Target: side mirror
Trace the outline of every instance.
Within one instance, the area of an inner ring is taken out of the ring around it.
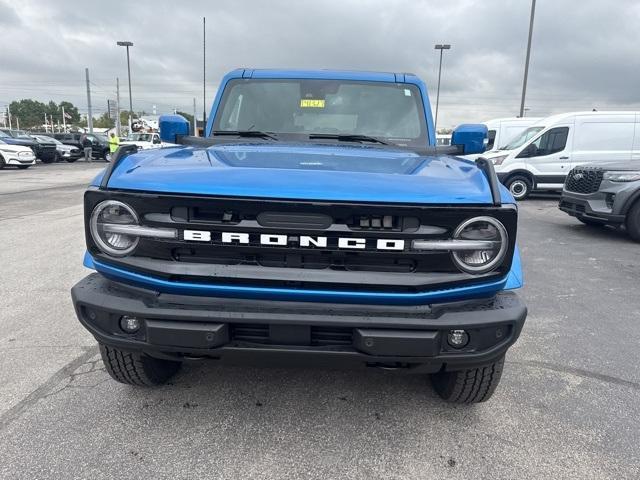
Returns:
[[[168,143],[176,143],[176,135],[189,135],[190,125],[188,121],[181,115],[162,115],[159,119],[159,127],[161,140]]]
[[[451,145],[461,147],[462,151],[460,155],[479,154],[485,151],[488,140],[488,130],[485,124],[461,124],[452,132]]]
[[[538,149],[537,148],[535,144],[531,143],[520,152],[517,157],[520,158],[528,158],[537,156]]]
[[[155,144],[160,144],[161,142],[160,138],[159,138],[155,136],[154,135],[152,143]]]

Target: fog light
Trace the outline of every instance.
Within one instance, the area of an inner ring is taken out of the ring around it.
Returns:
[[[133,333],[137,332],[140,328],[140,321],[136,317],[128,316],[122,316],[120,320],[120,325],[121,329],[127,333]]]
[[[449,345],[454,348],[462,348],[468,344],[469,340],[469,336],[465,330],[451,330],[448,335],[447,340]]]

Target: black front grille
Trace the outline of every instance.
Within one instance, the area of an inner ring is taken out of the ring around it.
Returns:
[[[598,191],[603,178],[604,169],[597,167],[576,167],[568,175],[565,184],[565,189],[568,191],[584,194],[590,194]]]
[[[320,202],[204,197],[100,191],[88,191],[85,197],[85,214],[89,216],[96,204],[106,198],[118,199],[132,206],[145,226],[177,229],[177,239],[141,238],[133,255],[119,259],[104,259],[109,263],[172,281],[190,281],[215,284],[277,287],[301,289],[383,291],[413,293],[435,288],[451,288],[463,283],[483,282],[505,275],[510,268],[515,242],[517,212],[514,206],[360,204],[341,202]],[[464,221],[475,216],[491,216],[504,223],[509,235],[509,245],[505,262],[495,270],[487,274],[473,275],[463,272],[455,265],[448,251],[421,251],[410,248],[414,239],[440,240],[451,238],[452,232]],[[287,245],[267,245],[259,243],[262,235],[287,235]],[[225,243],[221,241],[222,232],[248,235],[249,243]],[[361,249],[341,249],[337,241],[341,239],[360,239],[366,246]],[[185,239],[186,230],[210,232],[210,240],[201,242]],[[405,247],[400,250],[377,249],[377,240],[402,241]],[[325,238],[326,244],[317,248],[300,242],[303,238]],[[89,249],[93,255],[102,256],[88,233]]]

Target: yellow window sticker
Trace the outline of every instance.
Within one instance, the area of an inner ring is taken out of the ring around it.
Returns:
[[[325,106],[325,100],[323,99],[301,99],[300,102],[300,107],[303,108],[324,108]]]

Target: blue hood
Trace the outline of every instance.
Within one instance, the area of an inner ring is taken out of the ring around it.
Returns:
[[[149,192],[289,199],[368,202],[431,204],[489,204],[492,200],[490,189],[484,175],[472,162],[455,157],[443,156],[422,156],[405,150],[362,146],[345,146],[305,144],[221,144],[204,149],[183,146],[144,151],[125,157],[114,171],[108,183],[108,188]]]

